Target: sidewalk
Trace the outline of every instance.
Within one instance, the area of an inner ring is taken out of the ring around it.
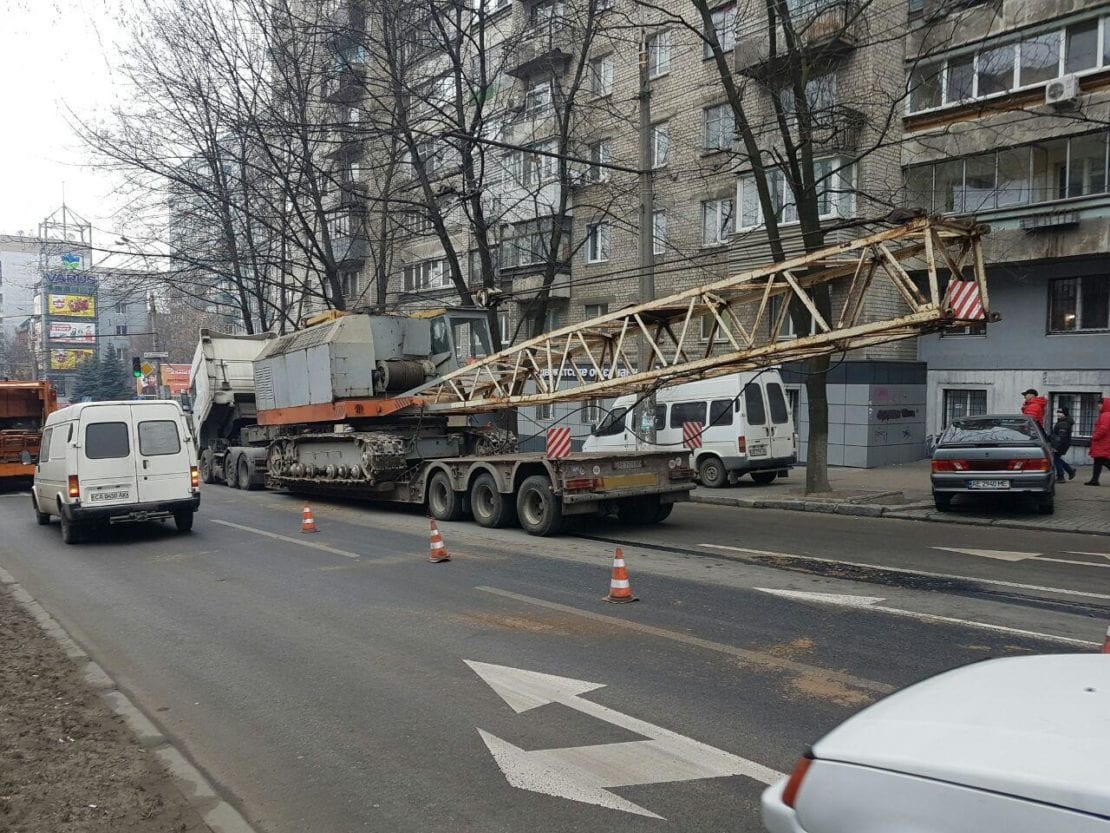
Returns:
[[[1110,535],[1110,481],[1098,488],[1082,485],[1092,472],[1090,466],[1081,467],[1075,479],[1057,485],[1055,514],[1039,515],[1030,502],[983,496],[973,500],[958,497],[949,512],[941,513],[934,508],[929,482],[930,463],[927,459],[911,463],[874,469],[829,467],[829,478],[832,492],[808,496],[804,495],[805,469],[800,466],[791,470],[790,477],[778,479],[770,486],[758,486],[747,477],[735,486],[720,489],[697,488],[691,496],[695,502],[751,508],[770,508],[871,517],[884,517],[953,523]]]

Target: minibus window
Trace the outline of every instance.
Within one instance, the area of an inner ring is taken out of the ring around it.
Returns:
[[[122,422],[105,422],[88,424],[85,433],[85,456],[89,459],[107,459],[128,457],[130,451],[127,424]]]

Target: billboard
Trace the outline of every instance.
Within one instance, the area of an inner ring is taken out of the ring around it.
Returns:
[[[96,318],[96,296],[60,294],[49,294],[47,314],[52,317],[69,317]]]
[[[79,344],[96,345],[96,324],[89,322],[49,321],[48,334],[48,339],[52,342],[67,344]]]
[[[50,349],[50,366],[51,370],[74,370],[84,361],[94,355],[95,350],[75,349]]]
[[[190,364],[174,364],[162,363],[161,367],[162,385],[169,389],[169,395],[172,397],[188,391],[189,387]]]

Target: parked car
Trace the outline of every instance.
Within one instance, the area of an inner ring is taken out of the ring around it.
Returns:
[[[1106,763],[1110,739],[1110,664],[1103,654],[1064,654],[995,659],[953,670],[904,689],[853,716],[814,745],[789,777],[763,791],[763,822],[770,833],[874,833],[878,831],[913,831],[917,833],[1106,833],[1110,828],[1110,784]]]
[[[172,401],[116,401],[73,405],[50,414],[46,422],[32,488],[32,503],[38,524],[46,525],[54,515],[59,516],[63,540],[68,544],[78,542],[81,532],[92,526],[133,522],[173,517],[178,530],[187,533],[192,527],[194,512],[200,507],[199,476],[194,442],[179,404]]]
[[[1051,449],[1043,430],[1032,418],[1019,414],[969,416],[953,420],[939,438],[932,456],[931,483],[935,506],[940,511],[946,511],[957,494],[1018,494],[1032,497],[1041,513],[1050,514],[1054,511],[1055,475]]]
[[[769,484],[797,462],[797,439],[795,426],[779,372],[773,369],[759,372],[742,372],[660,388],[656,395],[656,442],[680,450],[683,446],[683,423],[698,422],[704,426],[699,436],[701,446],[693,450],[693,464],[701,483],[708,487],[723,487],[747,473],[760,485]],[[636,450],[639,430],[633,410],[638,397],[631,395],[617,398],[610,412],[585,441],[583,451]]]

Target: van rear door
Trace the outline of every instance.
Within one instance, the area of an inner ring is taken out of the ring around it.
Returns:
[[[771,435],[763,386],[757,379],[748,383],[744,388],[744,405],[746,452],[750,463],[759,463],[771,457]]]
[[[795,434],[796,430],[787,400],[781,383],[777,381],[768,381],[766,385],[766,393],[769,407],[771,442],[771,455],[776,458],[788,458],[796,454],[795,441]]]
[[[79,428],[77,472],[67,471],[66,475],[79,474],[80,501],[89,508],[135,503],[138,493],[135,464],[132,456],[134,449],[130,406],[124,404],[86,407],[81,413]]]
[[[170,404],[149,404],[130,407],[133,414],[139,503],[156,503],[188,499],[191,495],[190,460],[185,438],[181,429],[181,414],[175,406]]]

